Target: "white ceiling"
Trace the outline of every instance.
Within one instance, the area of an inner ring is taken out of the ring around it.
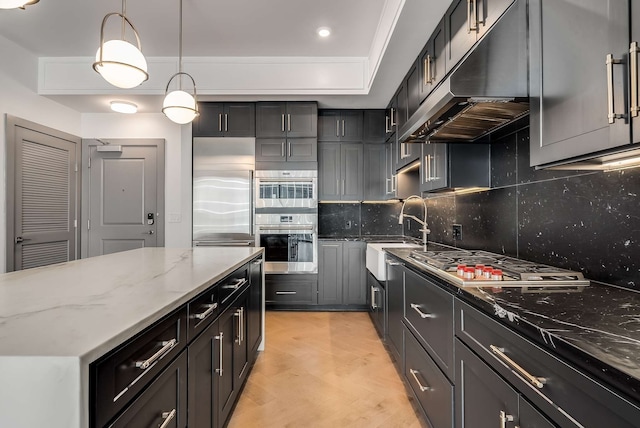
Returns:
[[[390,13],[385,7],[390,0],[184,0],[184,57],[373,57],[377,54],[383,54],[368,95],[334,95],[274,96],[226,95],[221,97],[211,94],[200,96],[201,100],[315,99],[324,107],[381,108],[385,106],[401,79],[449,4],[451,0],[405,0],[392,34],[387,34],[388,43],[380,48],[384,51],[375,53],[374,38],[379,35],[384,13]],[[116,0],[42,0],[24,10],[0,10],[0,35],[41,57],[93,57],[99,44],[99,30],[102,19],[108,12],[121,12],[121,2]],[[179,0],[128,0],[126,14],[140,34],[142,50],[146,57],[177,57]],[[114,98],[108,94],[96,95],[70,95],[50,96],[58,101],[82,112],[105,112],[106,100]],[[160,103],[161,95],[137,95],[129,98],[142,105],[141,112],[148,104],[150,112]],[[119,34],[120,24],[117,17],[111,17],[106,32],[114,37]],[[322,26],[331,27],[332,35],[325,40],[317,36],[316,29]]]

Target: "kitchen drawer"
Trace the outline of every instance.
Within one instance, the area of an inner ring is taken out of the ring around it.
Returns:
[[[215,284],[206,291],[188,303],[187,307],[188,319],[188,326],[187,330],[188,342],[192,340],[212,322],[220,314],[219,297],[219,284]]]
[[[267,304],[317,304],[317,276],[315,280],[308,279],[306,275],[299,275],[294,274],[290,275],[267,275],[265,281],[265,300]]]
[[[218,283],[219,303],[221,310],[224,310],[227,304],[231,302],[230,298],[239,295],[240,290],[249,284],[248,265],[245,265],[234,272]]]
[[[187,353],[183,351],[180,356],[170,364],[156,380],[108,427],[110,428],[139,427],[185,428],[187,428]]]
[[[102,427],[120,411],[134,397],[143,390],[146,385],[155,378],[170,361],[179,354],[186,344],[186,306],[166,317],[110,353],[90,365],[90,384],[93,427]]]
[[[460,301],[456,301],[456,316],[459,321],[456,325],[456,335],[534,404],[561,426],[576,426],[572,419],[586,427],[637,427],[640,420],[640,409],[597,382],[488,316]],[[535,377],[539,377],[542,383],[534,385]],[[500,356],[497,352],[501,352],[505,356]]]
[[[454,332],[453,321],[453,295],[445,291],[425,278],[407,269],[405,275],[405,288],[404,311],[405,321],[413,332],[435,361],[450,379],[454,378],[453,349]]]
[[[404,376],[409,384],[414,395],[428,419],[432,428],[451,428],[453,424],[453,387],[429,355],[422,347],[410,331],[404,327],[403,331],[404,335],[405,350],[404,354],[405,362]]]

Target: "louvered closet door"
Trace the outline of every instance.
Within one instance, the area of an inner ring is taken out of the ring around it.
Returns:
[[[76,237],[75,218],[77,199],[76,194],[76,143],[20,127],[16,127],[15,172],[15,243],[14,250],[15,270],[27,269],[76,259]]]

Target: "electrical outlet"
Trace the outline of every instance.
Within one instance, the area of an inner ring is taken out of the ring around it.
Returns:
[[[462,225],[460,224],[453,224],[452,227],[452,235],[454,240],[458,240],[461,241],[462,239]]]
[[[345,225],[345,229],[350,229],[352,226],[352,222],[350,221],[346,221]]]

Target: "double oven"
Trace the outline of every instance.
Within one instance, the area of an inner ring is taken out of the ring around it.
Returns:
[[[318,230],[317,199],[317,171],[270,171],[256,171],[255,199],[255,220],[256,246],[265,247],[265,274],[318,273],[318,254],[317,234]]]

